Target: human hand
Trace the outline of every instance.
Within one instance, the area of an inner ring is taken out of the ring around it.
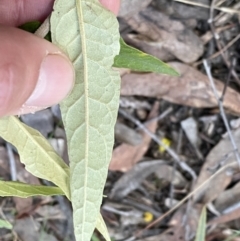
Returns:
[[[0,3],[0,90],[0,116],[29,113],[42,109],[60,102],[72,89],[74,82],[74,71],[71,63],[64,54],[55,54],[62,51],[51,43],[43,39],[41,39],[27,32],[20,30],[15,27],[27,22],[38,20],[42,21],[51,13],[54,0],[40,0],[36,1],[30,0],[1,0]],[[99,0],[105,7],[117,14],[121,0]]]

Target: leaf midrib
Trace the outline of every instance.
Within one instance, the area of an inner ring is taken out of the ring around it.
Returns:
[[[8,117],[10,118],[14,121],[19,128],[21,130],[25,132],[25,133],[32,142],[37,146],[37,150],[41,150],[41,152],[54,162],[58,167],[61,167],[61,169],[65,174],[67,178],[68,176],[68,175],[65,170],[64,167],[61,166],[56,162],[54,160],[48,152],[49,151],[47,151],[39,144],[35,138],[35,135],[31,135],[24,125],[22,124],[21,123],[16,117],[10,116],[12,117]],[[68,190],[63,190],[67,197],[69,198]],[[62,188],[61,186],[60,188]]]
[[[84,155],[85,163],[84,186],[83,191],[84,189],[83,200],[88,200],[87,199],[87,194],[86,190],[88,173],[88,162],[89,142],[89,127],[88,129],[89,123],[89,106],[88,93],[89,95],[88,87],[89,89],[88,82],[88,75],[87,54],[87,50],[86,45],[84,21],[83,17],[83,13],[82,0],[76,0],[77,12],[79,24],[80,31],[82,52],[83,60],[83,66],[84,72],[83,70],[84,86],[84,96],[85,106],[84,104],[85,112],[85,151]],[[86,210],[85,205],[85,201],[83,203],[83,222],[85,222],[86,215],[85,210]],[[82,233],[81,231],[82,236],[82,240],[85,240],[83,239],[84,233],[84,225],[82,225]]]

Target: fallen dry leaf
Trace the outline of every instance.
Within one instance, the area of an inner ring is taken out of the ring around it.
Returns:
[[[240,218],[240,208],[236,209],[230,212],[219,217],[212,219],[209,223],[208,221],[208,225],[216,225],[226,223]]]
[[[205,237],[205,241],[212,241],[221,240],[228,241],[226,240],[232,241],[240,241],[240,239],[235,236],[236,235],[236,231],[228,228],[226,227],[225,229],[225,226],[223,231],[223,227],[221,227],[215,226],[213,231],[209,232],[209,234]],[[230,240],[229,239],[230,237]]]
[[[168,224],[170,228],[166,230],[166,231],[159,235],[147,238],[141,239],[138,240],[140,241],[176,241],[191,240],[195,236],[199,219],[202,208],[202,205],[195,205],[192,207],[187,208],[185,204],[175,213]]]
[[[136,163],[141,160],[141,159],[144,155],[148,149],[151,139],[145,132],[141,131],[142,135],[142,140],[141,144],[134,146],[127,144],[122,144],[116,148],[114,149],[112,159],[110,163],[109,169],[113,171],[120,171],[125,172],[131,169],[134,165]],[[151,119],[158,116],[159,108],[159,102],[155,102],[155,103],[149,115],[148,119]],[[146,128],[153,133],[156,131],[157,125],[157,121],[152,121],[152,122],[146,125]]]
[[[135,39],[134,37],[125,40],[128,42],[131,41],[131,44],[135,45],[138,48],[161,59],[163,57],[161,52],[167,52],[171,55],[180,60],[186,63],[191,63],[196,61],[203,53],[203,44],[201,40],[191,29],[187,28],[184,24],[177,20],[172,19],[169,17],[150,6],[146,8],[138,14],[131,15],[129,18],[125,18],[126,22],[130,25],[133,30],[138,33],[138,37],[142,41],[134,41]],[[162,60],[166,61],[166,59],[162,59]]]
[[[173,234],[169,240],[177,241],[186,240],[190,240],[195,236],[199,220],[199,219],[202,209],[203,206],[198,204],[199,205],[195,205],[191,206],[185,205],[178,210],[174,215],[168,224],[171,228],[170,228],[165,232],[163,233],[168,234],[172,233]]]
[[[122,123],[118,122],[117,122],[115,126],[115,132],[114,130],[115,136],[115,137],[118,141],[129,144],[130,145],[139,145],[142,141],[142,135],[138,133],[138,132],[134,130]]]
[[[131,16],[137,13],[143,9],[148,5],[149,5],[152,0],[130,0],[132,1],[126,0],[121,0],[121,4],[120,9],[118,15],[118,17],[124,17]]]
[[[189,20],[187,19],[205,20],[207,21],[209,17],[209,11],[207,8],[199,7],[194,5],[186,4],[180,2],[174,1],[165,0],[161,0],[159,1],[155,1],[154,3],[158,9],[165,13],[167,13],[174,18],[180,19],[185,20],[183,19]],[[209,5],[209,0],[194,0],[195,3],[201,3],[207,5]]]
[[[62,219],[66,219],[66,217],[62,211],[59,205],[42,205],[44,206],[39,206],[35,211],[35,213],[39,214],[41,216],[46,220],[52,220],[56,219],[58,220]]]
[[[40,237],[41,239],[40,240],[54,241],[58,241],[58,239],[54,236],[52,234],[48,234],[44,231],[41,231],[41,236]]]
[[[221,193],[219,195],[215,201],[214,204],[215,207],[218,211],[223,212],[227,209],[231,208],[230,207],[238,204],[240,199],[240,183],[239,181],[236,185],[229,189],[228,189]]]
[[[131,192],[136,189],[140,187],[143,181],[150,175],[154,173],[158,178],[166,181],[170,183],[171,182],[175,187],[182,188],[186,186],[187,182],[183,176],[177,170],[173,171],[174,167],[167,165],[165,161],[160,160],[156,160],[154,161],[147,161],[139,163],[136,164],[131,170],[127,172],[115,183],[110,195],[110,198],[119,199],[119,200],[124,198],[125,197]],[[174,176],[172,176],[172,175],[174,171]]]
[[[168,63],[180,73],[180,77],[175,77],[156,74],[152,73],[144,74],[139,74],[135,73],[127,74],[122,77],[121,88],[121,95],[130,96],[138,95],[139,96],[162,98],[168,101],[181,105],[191,106],[197,108],[209,108],[218,107],[217,102],[209,82],[208,77],[192,67],[178,62]],[[240,114],[240,95],[234,90],[228,87],[224,99],[223,105],[229,111],[234,114]],[[219,80],[215,80],[216,88],[220,96],[224,86]]]
[[[199,187],[203,183],[215,174],[220,168],[227,167],[221,171],[216,175],[203,187],[198,191],[196,193],[193,198],[195,202],[200,202],[206,204],[216,199],[225,189],[230,183],[232,179],[232,175],[240,170],[234,154],[232,145],[230,140],[227,136],[219,142],[210,152],[206,158],[205,162],[198,177],[197,181],[193,189],[193,190]],[[240,148],[240,129],[233,132],[233,136],[239,148]],[[232,167],[228,167],[231,163]]]
[[[25,218],[16,220],[14,226],[13,230],[17,233],[18,237],[22,240],[30,241],[39,241],[41,236],[39,232],[40,228],[40,224],[31,217],[29,217]]]
[[[25,212],[26,212],[32,208],[32,203],[33,199],[32,197],[26,198],[13,197],[13,200],[15,204],[16,210],[18,213],[19,214]]]

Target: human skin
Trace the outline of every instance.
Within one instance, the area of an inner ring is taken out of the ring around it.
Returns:
[[[28,113],[36,111],[58,103],[68,95],[72,88],[74,83],[74,71],[71,63],[65,55],[61,53],[61,50],[51,43],[34,35],[18,29],[16,27],[24,23],[36,20],[42,21],[51,13],[54,0],[1,0],[0,3],[0,93],[0,116]],[[99,0],[104,6],[116,14],[119,10],[120,0]],[[61,84],[58,83],[61,78]]]

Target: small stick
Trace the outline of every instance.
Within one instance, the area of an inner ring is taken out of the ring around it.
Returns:
[[[144,230],[146,230],[150,228],[161,221],[169,215],[178,208],[189,199],[198,191],[205,186],[219,174],[224,171],[225,171],[229,168],[234,168],[236,164],[237,163],[230,163],[222,167],[216,172],[210,178],[205,181],[194,190],[185,197],[177,204],[171,209],[155,220],[146,227],[138,232],[135,236],[136,237],[140,237],[140,236]]]
[[[144,127],[145,126],[155,121],[159,121],[163,119],[170,114],[173,110],[173,109],[174,108],[170,107],[158,116],[148,120],[143,123]],[[137,130],[141,129],[142,128],[138,127]]]
[[[187,0],[175,0],[173,1],[187,4],[200,7],[207,8],[208,8],[209,10],[210,6],[200,3]],[[240,14],[240,11],[233,9],[225,7],[219,7],[215,6],[214,9],[227,13],[234,14]]]
[[[35,32],[34,35],[39,36],[37,37],[43,38],[47,35],[50,30],[50,16],[48,16],[41,25]]]
[[[195,181],[196,177],[196,174],[186,163],[181,161],[176,152],[169,147],[163,143],[162,142],[157,136],[146,128],[142,123],[132,116],[128,114],[128,113],[121,109],[119,109],[119,113],[129,120],[131,121],[138,126],[138,128],[143,130],[146,133],[159,145],[164,147],[169,154],[178,164],[181,168],[189,173]]]
[[[217,100],[220,111],[221,116],[223,120],[224,124],[226,128],[231,142],[233,147],[236,159],[240,167],[240,157],[238,149],[236,143],[234,139],[230,128],[228,123],[224,109],[223,104],[221,100],[218,95],[214,81],[212,77],[211,71],[209,66],[206,60],[204,59],[203,63],[208,77],[213,91],[216,99]]]
[[[219,36],[216,32],[214,24],[213,25],[214,19],[214,12],[215,4],[216,0],[213,0],[211,4],[210,11],[210,17],[208,21],[209,24],[212,32],[215,39],[216,44],[219,51],[222,57],[224,62],[228,69],[230,69],[230,64],[226,56],[223,51],[223,49],[219,41]],[[232,75],[237,83],[240,85],[240,80],[234,69],[232,71]]]
[[[233,39],[225,46],[219,51],[208,57],[207,60],[209,60],[213,59],[217,57],[223,53],[229,48],[236,42],[240,39],[240,34],[239,34]],[[202,59],[201,61],[196,62],[195,61],[194,66],[198,66],[198,65],[203,63]]]
[[[155,121],[159,121],[163,119],[170,114],[173,110],[173,109],[174,108],[170,107],[158,116],[146,121],[145,123],[144,121],[144,125],[146,125]]]

